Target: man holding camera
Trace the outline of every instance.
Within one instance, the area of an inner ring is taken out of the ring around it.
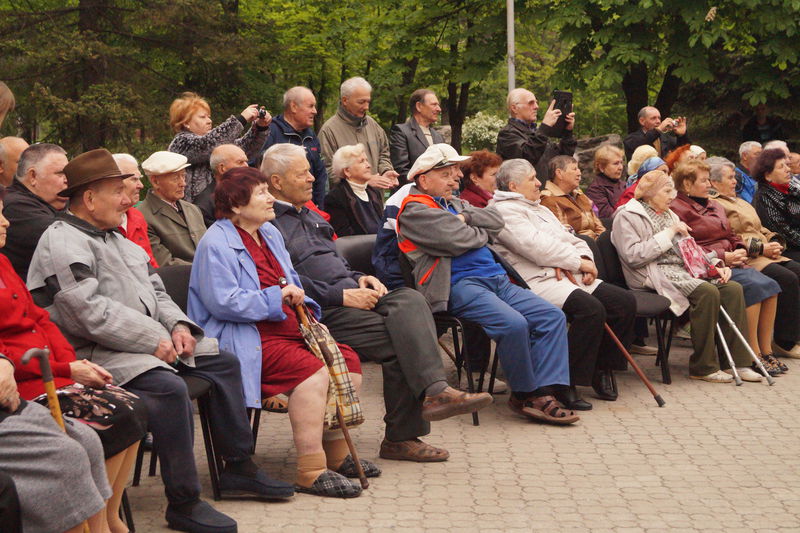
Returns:
[[[536,96],[530,91],[520,87],[509,92],[507,99],[510,118],[508,124],[498,133],[496,151],[505,160],[519,158],[529,161],[537,170],[537,175],[546,177],[541,182],[547,182],[547,165],[550,159],[558,155],[573,155],[578,143],[573,136],[575,117],[574,111],[564,115],[564,126],[560,133],[556,125],[563,113],[556,105],[556,99],[552,100],[540,125],[537,127],[536,123],[539,106]],[[551,141],[549,137],[562,137],[558,144]]]
[[[638,120],[641,127],[624,138],[625,157],[629,160],[637,147],[647,144],[653,146],[658,152],[660,157],[664,158],[669,152],[682,145],[690,143],[687,133],[687,122],[685,117],[672,118],[668,117],[662,121],[660,112],[657,108],[650,106],[645,106],[638,112]]]

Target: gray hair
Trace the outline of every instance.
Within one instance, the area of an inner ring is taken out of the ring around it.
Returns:
[[[372,92],[372,87],[364,78],[360,77],[353,77],[346,80],[341,84],[340,89],[340,97],[343,98],[348,97],[352,94],[354,90],[358,88],[362,88]]]
[[[284,110],[289,109],[289,104],[293,102],[298,105],[302,103],[302,99],[306,92],[313,93],[311,90],[306,87],[302,86],[295,86],[286,91],[283,96],[283,106]]]
[[[212,151],[209,160],[209,164],[212,171],[216,174],[216,170],[218,166],[226,160],[228,150],[231,147],[239,148],[237,145],[228,143],[229,144],[222,144],[215,147]]]
[[[508,93],[507,100],[507,106],[510,112],[511,107],[522,103],[523,95],[527,93],[533,94],[532,92],[524,88],[515,88]]]
[[[753,141],[745,141],[739,146],[738,153],[740,158],[746,153],[756,148],[762,148],[761,142]]]
[[[775,149],[779,149],[783,151],[788,155],[789,151],[788,145],[785,141],[781,140],[772,140],[763,145],[763,149],[766,150]]]
[[[129,163],[138,167],[139,164],[135,157],[130,154],[126,153],[116,153],[111,155],[117,164],[118,164],[124,161]]]
[[[710,168],[710,172],[709,179],[713,182],[718,182],[722,181],[724,168],[729,168],[735,171],[735,164],[726,158],[717,156],[711,157],[706,160],[706,164],[708,164]]]
[[[260,168],[261,172],[269,178],[273,175],[284,176],[292,164],[298,157],[306,158],[306,148],[288,143],[279,143],[270,147],[264,154]]]
[[[509,183],[519,184],[532,174],[530,173],[535,173],[535,169],[527,160],[518,158],[504,161],[499,168],[496,177],[496,185],[499,191],[509,191]]]
[[[30,146],[23,151],[19,159],[16,177],[21,180],[23,180],[28,171],[41,163],[43,159],[52,153],[62,154],[66,155],[66,151],[61,147],[57,145],[48,143],[38,143]]]
[[[653,106],[643,106],[639,111],[637,115],[637,119],[639,119],[646,118],[648,110]]]
[[[332,160],[332,175],[336,178],[341,179],[345,179],[344,170],[348,168],[355,163],[356,159],[366,152],[363,144],[359,143],[355,145],[349,145],[341,147],[334,153]]]

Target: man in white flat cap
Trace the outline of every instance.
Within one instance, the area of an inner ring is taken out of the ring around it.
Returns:
[[[155,259],[160,266],[191,264],[198,243],[206,231],[202,213],[198,207],[182,199],[185,193],[186,181],[185,169],[190,166],[186,157],[180,154],[164,151],[154,153],[147,159],[141,165],[152,186],[139,208],[148,224],[148,235]]]

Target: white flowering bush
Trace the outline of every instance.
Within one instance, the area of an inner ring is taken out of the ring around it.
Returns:
[[[494,150],[498,133],[507,122],[502,119],[493,115],[486,114],[479,112],[465,120],[462,130],[462,146],[469,152],[483,149]]]

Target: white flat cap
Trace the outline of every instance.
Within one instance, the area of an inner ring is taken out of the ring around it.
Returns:
[[[158,151],[149,156],[141,165],[143,169],[148,176],[154,176],[176,172],[191,166],[185,156],[180,154],[166,151]]]
[[[449,145],[444,143],[430,145],[424,153],[417,158],[407,175],[408,181],[413,181],[416,176],[434,169],[443,168],[469,159],[469,156],[461,156],[455,149]]]

